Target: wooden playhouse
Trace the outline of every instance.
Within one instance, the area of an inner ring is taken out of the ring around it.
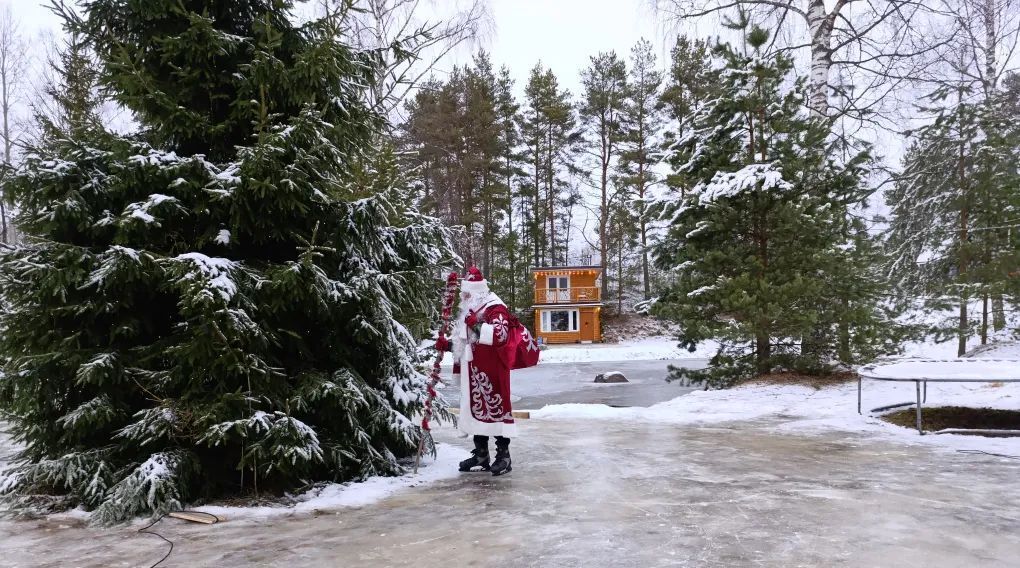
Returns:
[[[599,280],[603,269],[599,266],[557,266],[533,268],[535,291],[533,308],[535,320],[534,324],[535,334],[541,341],[548,344],[601,342],[601,289]]]

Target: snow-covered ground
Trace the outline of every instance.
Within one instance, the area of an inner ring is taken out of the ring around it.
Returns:
[[[318,511],[333,511],[343,508],[371,505],[402,490],[460,476],[457,466],[459,461],[465,457],[463,449],[439,442],[435,459],[425,455],[417,475],[410,473],[397,477],[373,477],[361,483],[331,484],[296,497],[294,505],[249,507],[201,506],[190,509],[213,514],[222,518],[236,519],[240,518],[260,519],[314,513]]]
[[[193,507],[189,510],[208,512],[224,519],[262,519],[314,513],[320,511],[363,506],[378,502],[402,490],[460,476],[456,465],[463,457],[463,449],[447,444],[438,443],[436,457],[424,456],[417,475],[410,473],[397,477],[373,477],[361,483],[331,484],[294,497],[292,503],[269,506],[244,507],[238,506],[219,506],[213,505]],[[51,520],[89,520],[90,513],[80,509],[50,515]],[[4,458],[13,449],[0,428],[0,470],[6,465]],[[146,522],[144,518],[135,523]]]
[[[707,341],[698,345],[694,352],[679,348],[674,338],[665,336],[654,336],[615,343],[549,345],[541,351],[540,363],[562,363],[664,360],[707,359],[715,354],[719,346],[716,341]],[[903,357],[955,358],[957,351],[957,341],[953,340],[937,343],[931,341],[907,343],[904,347]],[[442,364],[446,366],[452,366],[452,355],[446,352]],[[422,343],[422,349],[431,349],[432,341]],[[982,349],[972,341],[970,345],[976,351]]]
[[[980,450],[997,453],[1020,454],[1020,438],[990,438],[956,435],[920,435],[914,430],[893,425],[870,415],[867,409],[914,400],[915,390],[913,383],[865,381],[863,385],[863,415],[857,414],[857,382],[817,390],[804,386],[761,384],[716,391],[698,391],[646,408],[616,408],[603,405],[568,404],[547,406],[531,412],[532,420],[574,420],[579,419],[648,422],[687,425],[740,421],[748,421],[783,432],[806,433],[838,430],[914,444],[922,444],[953,450]],[[926,404],[930,406],[955,405],[1020,410],[1020,383],[929,383]],[[975,356],[981,359],[1020,359],[1020,343],[990,347]],[[1020,375],[1020,363],[1000,362],[994,364],[997,376]],[[983,366],[994,365],[988,360]]]

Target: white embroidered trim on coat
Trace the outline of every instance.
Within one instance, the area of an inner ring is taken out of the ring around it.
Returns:
[[[475,365],[469,365],[470,370],[471,411],[474,418],[479,421],[500,422],[512,418],[512,413],[503,411],[503,401],[501,395],[494,393],[491,381],[487,374],[480,371]]]
[[[508,337],[509,323],[506,317],[502,314],[498,314],[490,324],[494,326],[494,334],[498,344],[503,346],[507,341]]]

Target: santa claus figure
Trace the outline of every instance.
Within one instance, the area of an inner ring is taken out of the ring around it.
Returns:
[[[461,283],[460,308],[450,342],[441,336],[436,345],[438,349],[452,351],[454,358],[454,375],[460,375],[461,394],[458,429],[473,436],[474,446],[471,457],[459,463],[459,471],[490,471],[495,477],[512,471],[509,451],[510,438],[516,434],[516,426],[511,412],[510,389],[510,371],[514,360],[513,345],[508,343],[510,332],[510,314],[505,304],[492,292],[478,268],[472,266]],[[496,456],[490,461],[489,436],[495,436]]]

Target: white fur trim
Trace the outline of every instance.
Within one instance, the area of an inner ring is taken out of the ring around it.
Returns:
[[[483,345],[493,345],[494,333],[494,326],[490,324],[484,323],[480,326],[479,338],[479,342]]]

